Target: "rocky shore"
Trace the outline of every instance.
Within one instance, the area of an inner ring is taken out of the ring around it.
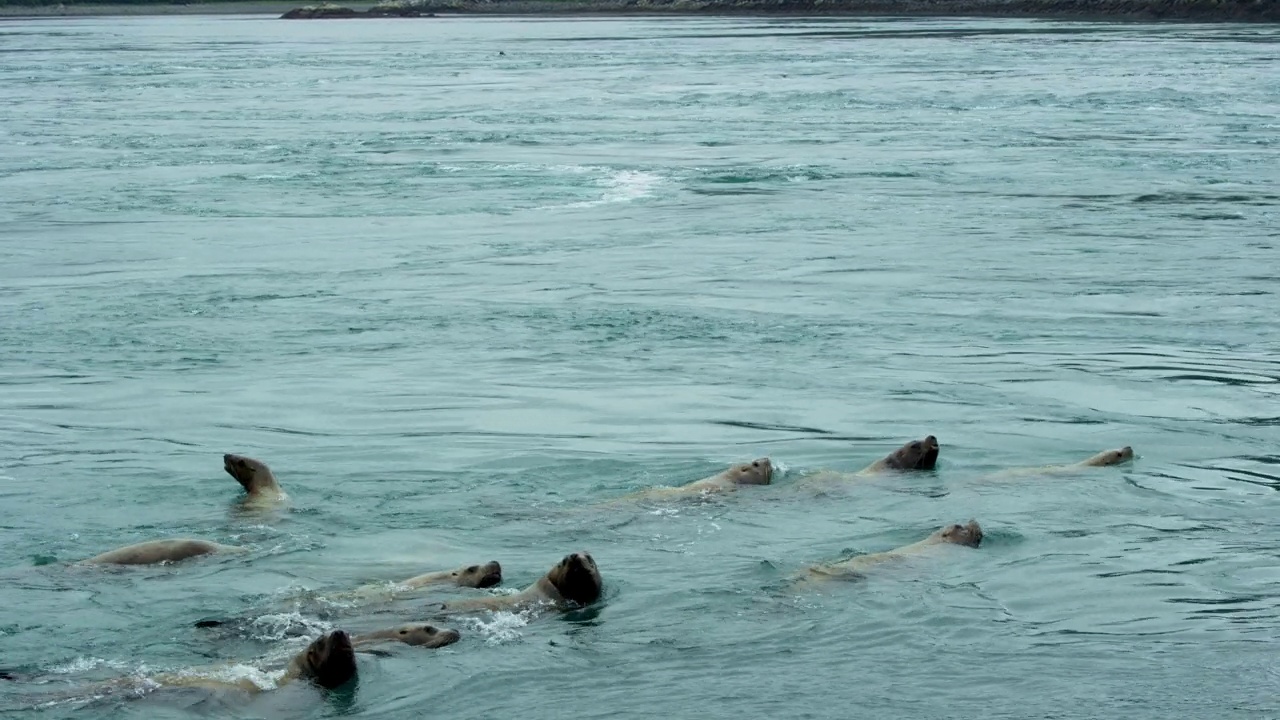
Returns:
[[[1094,20],[1218,22],[1280,22],[1280,0],[421,0],[412,3],[380,4],[363,13],[336,6],[312,6],[291,11],[283,16],[290,19],[360,17],[415,17],[442,14],[539,15],[717,15],[874,16],[960,16],[1038,18]]]
[[[305,6],[291,9],[281,15],[281,19],[347,19],[351,18],[428,17],[434,17],[433,13],[421,11],[414,6],[402,4],[390,4],[378,5],[365,10],[357,10],[349,7],[327,4]]]

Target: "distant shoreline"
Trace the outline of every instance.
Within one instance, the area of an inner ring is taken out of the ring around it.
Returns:
[[[246,1],[214,2],[183,4],[169,3],[89,3],[85,4],[28,6],[20,5],[0,5],[0,20],[15,20],[25,18],[70,17],[204,15],[257,14],[279,15],[299,5],[298,1],[278,0],[250,0]],[[364,9],[372,4],[366,3],[350,3],[349,7]]]
[[[968,17],[1106,21],[1258,22],[1271,23],[1280,22],[1280,0],[425,0],[411,3],[424,14],[503,16],[653,16],[870,17]],[[311,2],[264,0],[194,3],[80,4],[32,6],[0,4],[0,18],[131,15],[138,16],[252,14],[278,15]],[[362,12],[373,6],[371,2],[337,3]]]

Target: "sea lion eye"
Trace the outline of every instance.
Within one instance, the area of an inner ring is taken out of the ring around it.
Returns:
[[[479,568],[475,565],[471,565],[473,566],[468,567],[465,572],[472,573],[477,572]]]
[[[408,630],[406,629],[401,629],[399,632],[400,635],[406,635],[408,634]]]
[[[759,462],[757,461],[753,461],[752,463],[752,467],[757,468],[759,467]]]
[[[438,631],[433,627],[428,625],[422,628],[423,632],[427,634],[434,634]]]

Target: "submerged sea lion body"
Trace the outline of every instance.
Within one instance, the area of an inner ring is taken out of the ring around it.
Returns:
[[[1131,446],[1125,446],[1121,448],[1102,451],[1082,461],[1071,464],[1016,468],[1000,471],[988,476],[984,479],[1006,479],[1038,475],[1057,475],[1081,472],[1097,467],[1104,467],[1118,465],[1132,460],[1134,456]]]
[[[809,582],[836,579],[848,579],[860,577],[864,571],[883,563],[919,555],[933,548],[950,544],[977,548],[983,539],[983,533],[978,523],[972,519],[966,525],[954,524],[939,529],[923,540],[889,551],[858,556],[836,563],[813,565],[802,571],[801,582]]]
[[[715,475],[695,481],[679,487],[665,487],[651,488],[625,496],[622,500],[678,498],[715,492],[732,491],[743,485],[767,485],[771,483],[773,468],[771,461],[768,457],[762,457],[747,463],[736,464]]]
[[[441,613],[449,615],[491,611],[519,612],[536,608],[558,611],[566,611],[590,605],[598,600],[602,591],[602,579],[595,562],[589,553],[577,552],[566,556],[537,581],[516,594],[447,602],[435,608]]]
[[[224,454],[224,470],[240,483],[246,493],[243,501],[246,506],[258,508],[277,506],[289,498],[282,489],[269,468],[265,463],[249,457],[233,454]]]
[[[82,561],[78,564],[152,564],[166,562],[174,562],[202,555],[226,552],[247,552],[247,548],[223,545],[209,541],[185,538],[175,538],[148,541],[112,550]]]

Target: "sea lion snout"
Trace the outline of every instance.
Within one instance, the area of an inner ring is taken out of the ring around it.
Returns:
[[[503,579],[501,565],[496,561],[491,561],[479,567],[483,574],[477,584],[477,588],[487,588],[495,586],[501,583]]]
[[[336,649],[348,648],[352,647],[351,638],[349,634],[342,630],[335,630],[329,637],[331,648]]]
[[[455,584],[464,587],[485,588],[492,587],[501,583],[503,579],[501,565],[496,561],[492,561],[479,565],[473,565],[453,571],[450,576]]]
[[[546,577],[565,599],[583,606],[590,605],[599,599],[602,589],[602,579],[593,557],[588,552],[574,552],[564,557]]]

